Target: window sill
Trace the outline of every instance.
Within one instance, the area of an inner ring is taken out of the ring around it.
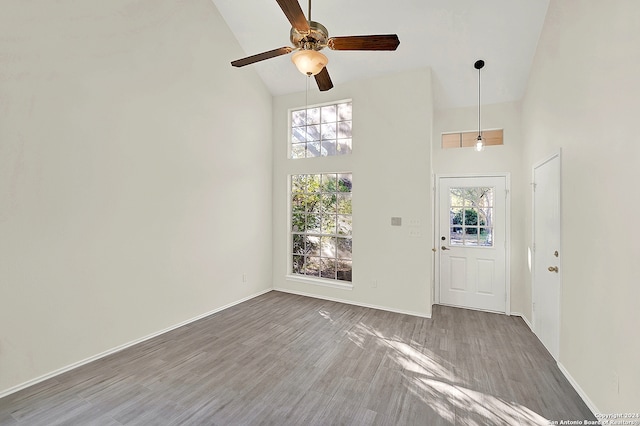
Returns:
[[[350,283],[331,280],[301,276],[297,275],[287,275],[285,280],[289,281],[322,286],[342,289],[345,290],[352,290],[354,286]]]

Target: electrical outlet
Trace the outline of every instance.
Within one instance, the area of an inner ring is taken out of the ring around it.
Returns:
[[[612,371],[610,379],[611,381],[611,388],[614,393],[619,394],[619,378],[616,371]]]
[[[373,280],[372,283],[372,288],[377,288],[378,284],[377,280]]]
[[[242,282],[245,283],[247,282],[247,277],[246,273],[243,273],[242,276]]]

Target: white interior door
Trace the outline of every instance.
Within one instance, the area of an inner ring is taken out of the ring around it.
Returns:
[[[491,177],[442,177],[438,178],[439,204],[439,239],[438,243],[439,263],[439,289],[440,303],[455,306],[506,313],[507,282],[506,261],[507,235],[506,230],[507,198],[506,177]]]
[[[559,154],[533,167],[533,253],[532,260],[533,282],[533,327],[536,334],[552,355],[557,359],[559,355],[561,277],[562,270],[560,266],[561,254],[561,224],[560,207],[561,160]]]

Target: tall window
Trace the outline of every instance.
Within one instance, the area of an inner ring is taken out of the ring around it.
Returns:
[[[327,173],[323,174],[300,174],[291,176],[291,214],[292,274],[350,282],[352,278],[352,177],[351,173]]]
[[[291,111],[291,143],[290,158],[295,159],[350,154],[352,149],[352,105],[349,100],[341,103],[312,107]]]

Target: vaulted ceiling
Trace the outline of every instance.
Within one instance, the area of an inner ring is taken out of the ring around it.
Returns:
[[[312,0],[312,20],[322,23],[332,36],[397,33],[401,42],[396,52],[363,52],[322,50],[329,59],[328,69],[335,86],[349,81],[426,67],[432,68],[435,108],[447,108],[477,105],[477,85],[478,73],[472,66],[477,59],[485,59],[486,65],[482,71],[482,104],[516,101],[522,98],[544,20],[549,0]],[[290,24],[275,0],[212,0],[236,37],[246,56],[289,45]],[[306,87],[306,77],[299,73],[290,60],[290,54],[247,66],[255,69],[274,96],[303,91]],[[307,15],[309,0],[300,0],[301,7]],[[235,71],[247,72],[245,67]]]

